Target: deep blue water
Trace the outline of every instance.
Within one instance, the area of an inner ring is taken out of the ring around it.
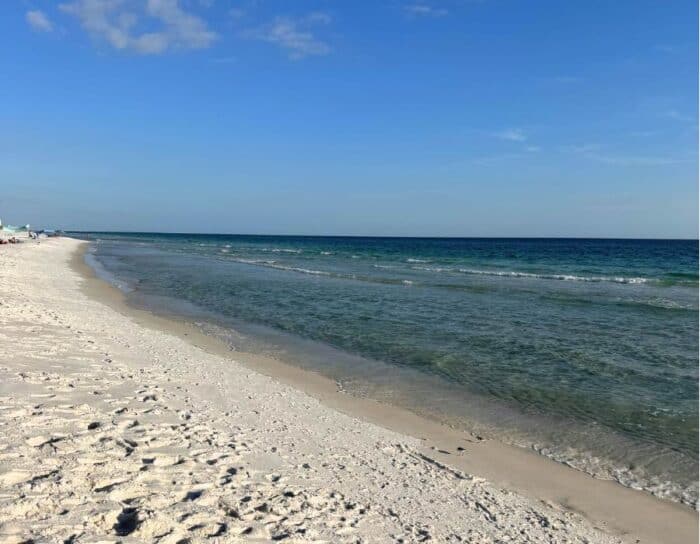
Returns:
[[[133,234],[89,233],[96,261],[120,282],[130,287],[130,299],[190,312],[172,302],[185,302],[222,327],[252,324],[286,335],[279,338],[302,338],[358,356],[368,363],[330,363],[319,357],[315,369],[357,388],[457,423],[479,420],[495,432],[590,472],[693,504],[697,501],[698,407],[698,241],[543,239],[440,239]]]

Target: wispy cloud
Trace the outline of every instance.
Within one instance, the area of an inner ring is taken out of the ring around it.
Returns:
[[[662,166],[686,163],[697,160],[695,156],[690,155],[666,156],[617,154],[613,153],[604,152],[599,144],[583,144],[581,145],[566,146],[562,148],[563,151],[576,154],[586,159],[597,162],[611,165],[624,166]]]
[[[233,4],[230,8],[229,6],[226,12],[229,19],[240,23],[243,19],[250,20],[254,19],[256,15],[260,13],[263,4],[263,0],[228,0],[228,3]]]
[[[672,45],[666,44],[658,44],[653,47],[654,51],[667,54],[672,54],[678,52],[678,47]]]
[[[231,8],[228,13],[231,18],[236,20],[244,18],[247,14],[246,10],[245,10],[241,8]]]
[[[589,154],[588,158],[603,163],[622,166],[660,166],[678,164],[690,162],[694,159],[684,157],[659,156],[613,155]]]
[[[519,161],[527,158],[527,154],[520,152],[513,152],[511,153],[504,153],[472,157],[468,162],[475,164],[485,166],[496,164],[500,164],[507,161]]]
[[[434,7],[427,4],[411,4],[405,6],[404,9],[408,14],[412,16],[427,17],[442,17],[448,15],[448,10],[441,8]]]
[[[497,153],[472,157],[469,161],[474,164],[483,165],[499,164],[508,161],[518,161],[537,160],[533,158],[543,150],[540,146],[532,145],[527,145],[518,150],[502,153]]]
[[[328,25],[331,21],[331,17],[327,14],[320,12],[316,12],[300,18],[284,17],[276,17],[273,21],[258,28],[247,31],[243,34],[250,38],[274,44],[284,49],[292,60],[298,60],[308,56],[317,56],[328,55],[331,51],[331,47],[315,35],[312,30],[316,27]]]
[[[217,34],[209,29],[207,23],[201,18],[183,9],[177,0],[147,0],[144,6],[122,0],[77,0],[72,2],[59,5],[61,10],[76,17],[84,28],[95,38],[105,41],[115,49],[124,50],[131,50],[140,54],[159,54],[171,49],[197,49],[209,47],[217,38]]]
[[[693,122],[697,120],[695,118],[684,114],[674,109],[664,112],[663,117],[669,119],[682,122]]]
[[[25,17],[27,22],[33,30],[37,31],[46,32],[51,32],[53,29],[53,24],[47,15],[43,11],[37,10],[31,10],[27,12]]]
[[[501,131],[495,133],[496,137],[504,140],[516,142],[523,142],[527,140],[527,136],[525,134],[521,129],[517,128],[508,128]]]
[[[583,144],[579,144],[563,146],[561,149],[562,151],[567,152],[579,154],[588,154],[596,152],[602,147],[598,144],[590,143],[585,143]]]

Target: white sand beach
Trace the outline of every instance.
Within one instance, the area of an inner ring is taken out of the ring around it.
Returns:
[[[146,325],[127,311],[119,311],[88,293],[86,277],[70,266],[85,243],[64,237],[0,248],[0,542],[469,542],[602,543],[625,542],[696,542],[697,513],[608,482],[602,482],[542,458],[536,466],[511,456],[499,457],[501,450],[460,448],[459,452],[435,452],[421,439],[389,429],[321,402],[314,396],[236,361],[237,355],[208,351],[172,330]],[[557,499],[550,488],[524,485],[528,473],[552,469],[581,494]],[[575,505],[592,503],[590,511]],[[502,468],[511,463],[513,474]]]

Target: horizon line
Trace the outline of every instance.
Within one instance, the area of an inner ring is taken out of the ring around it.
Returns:
[[[140,231],[118,230],[87,230],[65,229],[64,233],[99,234],[141,234],[164,235],[225,236],[289,237],[326,238],[379,238],[402,239],[513,239],[550,240],[628,240],[651,241],[691,241],[700,242],[700,238],[633,237],[575,236],[458,236],[443,236],[385,235],[364,235],[342,234],[281,234],[206,232],[166,231]]]

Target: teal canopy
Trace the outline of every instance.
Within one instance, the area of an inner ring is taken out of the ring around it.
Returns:
[[[29,230],[30,226],[31,225],[20,226],[6,225],[2,225],[1,221],[0,223],[0,231],[5,231],[11,233],[27,232]]]

